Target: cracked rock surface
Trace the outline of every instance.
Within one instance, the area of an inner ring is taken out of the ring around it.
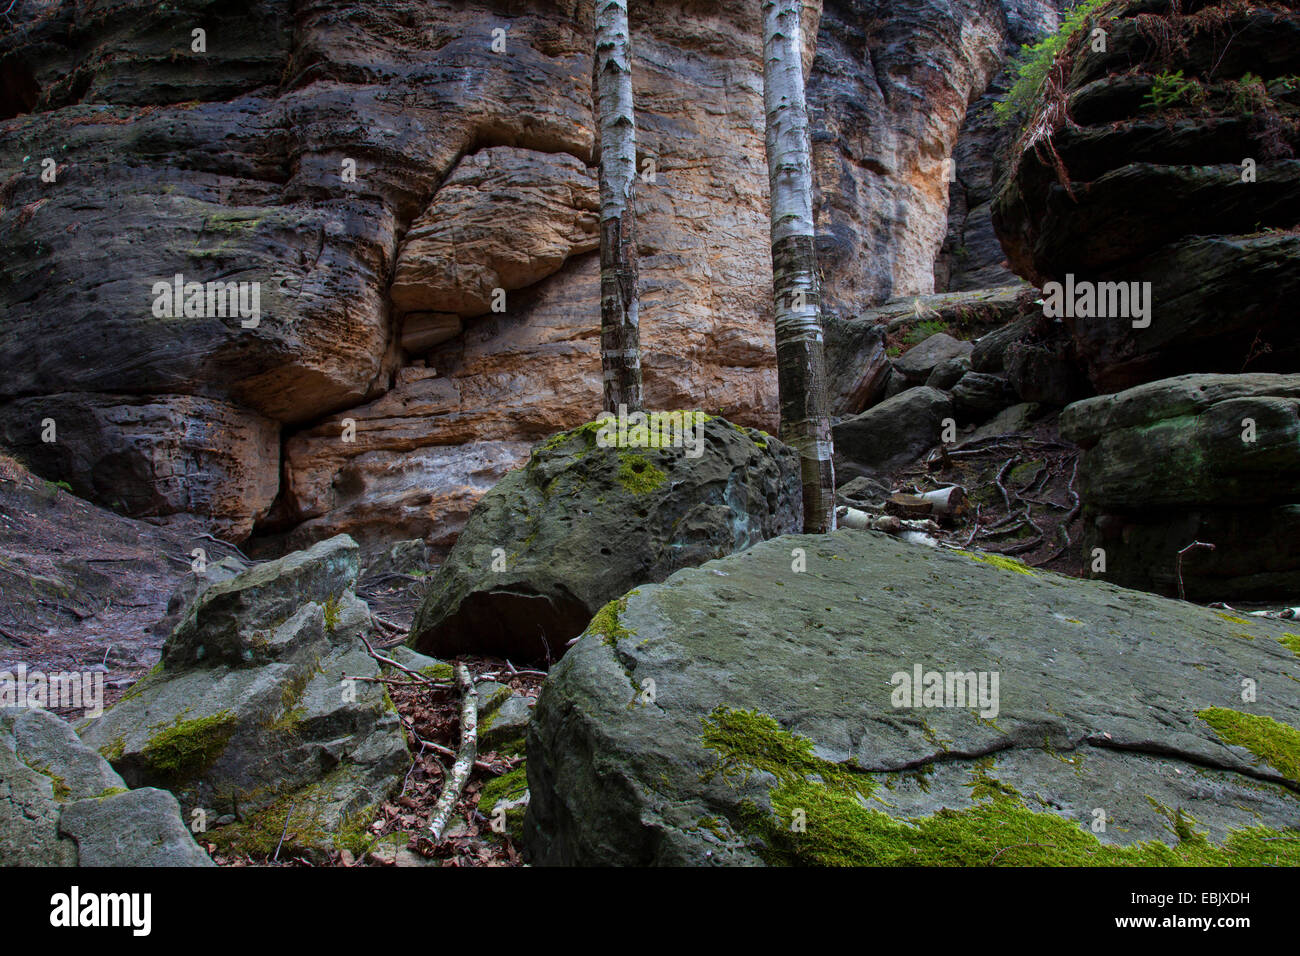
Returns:
[[[212,860],[198,847],[182,820],[179,804],[172,794],[155,788],[129,789],[105,759],[79,740],[68,723],[40,708],[0,708],[0,866],[212,866]]]
[[[746,800],[764,812],[775,784],[771,773],[717,774],[718,754],[703,743],[707,719],[721,707],[770,715],[785,733],[807,740],[825,769],[870,778],[875,792],[864,805],[898,820],[933,819],[940,810],[961,812],[991,798],[976,785],[984,778],[1015,790],[1028,810],[1063,817],[1087,833],[1099,807],[1109,823],[1095,838],[1106,846],[1157,840],[1176,847],[1185,822],[1215,845],[1243,827],[1295,828],[1300,821],[1300,787],[1294,764],[1229,743],[1199,714],[1217,707],[1300,727],[1300,662],[1281,622],[1217,612],[1115,587],[909,545],[872,533],[841,530],[828,537],[784,536],[630,593],[615,627],[592,627],[556,667],[542,692],[529,733],[530,844],[537,862],[567,864],[755,864],[763,861],[763,844],[747,823]],[[998,673],[997,714],[971,707],[893,707],[893,674],[925,671]],[[792,552],[804,548],[806,571],[792,572]],[[1257,690],[1255,702],[1241,702],[1246,680]]]

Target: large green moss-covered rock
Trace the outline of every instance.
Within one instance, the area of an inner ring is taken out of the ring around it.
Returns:
[[[1300,501],[1300,375],[1259,374],[1231,375],[1185,375],[1078,402],[1065,409],[1059,421],[1060,435],[1088,450],[1079,474],[1086,501],[1100,508],[1260,504]]]
[[[362,679],[377,677],[378,668],[359,638],[370,626],[369,608],[355,595],[358,549],[350,537],[338,536],[210,587],[168,640],[160,667],[133,686],[123,699],[80,729],[84,741],[102,752],[130,784],[161,786],[176,793],[187,813],[202,808],[209,822],[232,815],[237,822],[211,831],[208,840],[257,856],[271,854],[285,831],[287,849],[312,853],[350,846],[368,820],[365,813],[385,798],[410,764],[401,727],[381,684]]]
[[[1089,513],[1084,552],[1104,549],[1106,580],[1173,594],[1178,590],[1178,552],[1197,540],[1215,545],[1214,550],[1198,548],[1182,557],[1181,568],[1186,596],[1206,600],[1300,600],[1300,376],[1257,373],[1236,375],[1185,375],[1074,403],[1060,417],[1061,435],[1086,449],[1079,468],[1079,488]]]
[[[558,435],[536,448],[526,466],[507,475],[480,501],[446,562],[438,569],[412,625],[410,645],[438,657],[470,652],[524,660],[556,659],[603,605],[638,584],[662,580],[674,571],[737,551],[801,526],[801,490],[796,452],[765,433],[733,425],[720,418],[687,412],[685,418],[702,422],[700,453],[652,440],[648,448],[632,428],[623,434],[624,447],[602,447],[598,421]]]
[[[529,734],[527,839],[536,862],[544,864],[702,864],[808,863],[1029,865],[1300,863],[1300,640],[1280,622],[1232,616],[1109,585],[1033,571],[1006,559],[911,546],[879,534],[843,530],[827,536],[787,536],[638,589],[597,620],[547,678]],[[919,669],[942,673],[998,674],[997,706],[897,706],[895,675]]]
[[[38,708],[0,708],[0,866],[212,866],[212,861],[196,843],[184,824],[176,798],[165,791],[148,787],[131,791],[102,756],[84,744],[65,721]]]

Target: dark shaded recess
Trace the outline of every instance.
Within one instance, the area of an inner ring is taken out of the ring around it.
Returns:
[[[40,91],[30,67],[19,58],[12,56],[0,60],[0,120],[6,120],[33,110],[38,100]]]
[[[452,657],[466,653],[495,655],[516,662],[547,664],[559,659],[565,652],[567,642],[582,633],[590,623],[591,614],[584,603],[576,597],[564,595],[559,598],[532,593],[523,587],[508,591],[476,592],[466,598],[457,612],[423,635],[415,649],[423,651],[436,647],[440,657]]]

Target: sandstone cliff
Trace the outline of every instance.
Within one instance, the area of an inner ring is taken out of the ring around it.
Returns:
[[[209,3],[81,5],[20,0],[0,41],[0,329],[0,439],[41,474],[123,514],[167,520],[189,514],[234,541],[256,536],[272,551],[347,530],[365,545],[416,535],[447,549],[475,501],[541,437],[590,418],[599,396],[589,5],[572,2]],[[654,407],[699,406],[750,425],[775,426],[758,13],[748,5],[664,0],[636,5],[632,26],[643,182],[638,197],[647,401]],[[820,237],[828,307],[847,314],[900,294],[932,292],[934,258],[948,230],[948,159],[969,106],[999,67],[1006,43],[1053,21],[1050,2],[832,0],[808,5]],[[180,274],[186,282],[258,282],[261,308],[254,328],[234,317],[154,315],[152,285]],[[51,419],[58,441],[41,441]]]

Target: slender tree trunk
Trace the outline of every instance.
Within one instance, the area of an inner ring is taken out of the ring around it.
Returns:
[[[622,404],[631,412],[642,408],[642,380],[640,367],[634,193],[637,170],[627,0],[595,0],[595,34],[594,81],[600,137],[600,164],[601,344],[604,409],[615,413]]]
[[[833,450],[826,385],[823,336],[820,318],[820,288],[815,257],[810,144],[802,63],[801,0],[761,0],[763,17],[764,101],[766,116],[766,152],[769,171],[771,240],[781,439],[800,452],[805,531],[813,534],[835,529]]]

